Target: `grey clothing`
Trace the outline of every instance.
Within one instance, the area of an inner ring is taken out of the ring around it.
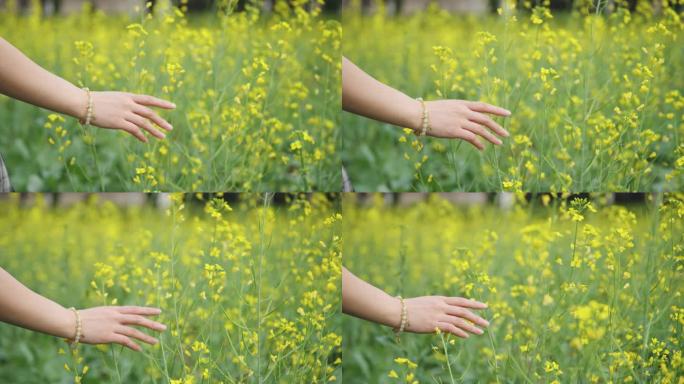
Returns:
[[[354,190],[351,182],[344,166],[342,168],[342,186],[343,192],[354,192]]]
[[[11,186],[9,176],[7,170],[6,170],[4,162],[1,155],[0,156],[0,192],[11,192]]]

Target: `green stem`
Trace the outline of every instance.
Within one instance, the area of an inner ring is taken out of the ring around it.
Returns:
[[[449,358],[449,356],[447,344],[444,337],[444,334],[440,332],[440,338],[442,342],[443,349],[446,360],[448,370],[450,378],[451,383],[453,384],[455,383]]]

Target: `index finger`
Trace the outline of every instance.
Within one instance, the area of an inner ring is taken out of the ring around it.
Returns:
[[[131,325],[135,325],[144,327],[161,332],[167,329],[166,325],[149,319],[146,317],[138,315],[125,315],[121,321],[122,324]]]
[[[503,108],[482,102],[469,102],[468,107],[472,110],[478,112],[487,113],[505,117],[511,115],[511,112]]]
[[[149,106],[157,107],[165,109],[175,109],[176,105],[172,102],[147,95],[133,95],[133,100],[137,103],[142,105]]]
[[[469,119],[474,122],[486,126],[500,136],[504,137],[508,137],[510,134],[492,119],[488,115],[477,112],[473,112]]]
[[[487,304],[472,299],[468,299],[459,297],[446,297],[445,300],[447,304],[452,305],[468,308],[479,309],[487,309]]]
[[[120,313],[125,314],[140,315],[147,316],[154,315],[158,315],[162,313],[161,309],[157,308],[150,307],[130,306],[122,306],[118,308]]]

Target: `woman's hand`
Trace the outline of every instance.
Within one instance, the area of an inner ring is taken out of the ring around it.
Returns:
[[[82,329],[82,334],[80,342],[90,344],[99,344],[114,343],[123,345],[135,351],[141,351],[141,347],[131,339],[136,339],[151,345],[158,343],[157,339],[142,332],[131,326],[140,326],[156,331],[164,331],[166,326],[147,317],[161,314],[161,310],[157,308],[130,306],[105,306],[78,310],[81,319]],[[75,316],[72,311],[68,311],[73,319],[70,337],[74,337],[75,329]]]
[[[47,109],[72,116],[80,120],[84,120],[88,104],[87,92],[77,87],[64,79],[49,72],[36,64],[8,42],[0,37],[0,93]],[[172,126],[148,107],[157,107],[167,109],[176,108],[173,103],[149,96],[118,92],[92,92],[93,110],[92,124],[102,128],[124,130],[142,141],[147,142],[143,129],[159,139],[166,137],[162,132],[154,128],[153,123],[165,130],[171,130]]]
[[[487,305],[478,301],[456,297],[434,296],[424,296],[404,299],[408,324],[404,331],[418,333],[433,333],[437,329],[464,338],[469,337],[468,333],[483,334],[482,330],[474,325],[487,328],[489,322],[474,314],[470,309],[486,309]],[[344,313],[394,328],[395,330],[400,327],[402,312],[401,300],[360,279],[343,267],[342,276],[342,309]]]
[[[427,134],[431,136],[443,138],[457,138],[469,142],[479,150],[483,150],[485,145],[478,139],[478,135],[495,145],[501,145],[502,141],[493,134],[506,138],[510,134],[486,114],[490,114],[505,117],[511,114],[508,110],[482,102],[476,102],[461,100],[437,100],[425,102],[429,117],[430,130]],[[418,108],[416,115],[418,119],[412,128],[419,133],[422,127],[422,107],[417,100]]]
[[[376,80],[366,73],[345,57],[343,57],[342,80],[342,102],[344,110],[401,127],[411,128],[416,132],[421,132],[422,128],[423,108],[420,102],[397,90]],[[469,142],[479,150],[483,150],[485,145],[477,138],[479,136],[496,145],[502,144],[501,140],[496,137],[492,132],[502,137],[506,137],[510,134],[490,118],[487,114],[491,114],[504,117],[512,114],[508,110],[481,102],[476,102],[461,100],[438,100],[425,102],[431,128],[427,134],[435,137],[446,138],[458,138]]]
[[[124,130],[143,142],[148,141],[141,130],[145,130],[158,139],[165,139],[165,134],[154,127],[152,123],[164,130],[169,131],[173,129],[172,125],[162,118],[158,114],[148,107],[157,107],[165,109],[174,109],[176,104],[150,96],[119,92],[92,92],[93,114],[91,124],[103,128]],[[81,113],[85,114],[87,107],[87,96]],[[85,116],[78,116],[81,120]]]
[[[405,331],[419,333],[431,333],[438,329],[445,332],[451,333],[459,337],[468,338],[470,333],[479,335],[483,334],[483,330],[474,325],[485,328],[489,325],[488,321],[473,313],[470,309],[483,309],[488,308],[486,304],[474,300],[457,297],[431,296],[424,296],[413,298],[405,299],[407,314],[408,326]]]

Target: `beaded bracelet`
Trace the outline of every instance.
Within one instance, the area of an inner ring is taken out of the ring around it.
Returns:
[[[422,123],[421,127],[420,136],[425,136],[427,132],[429,132],[431,128],[430,126],[428,110],[427,110],[425,102],[422,98],[417,98],[416,100],[420,102],[422,110],[422,120],[421,118]]]
[[[75,346],[80,342],[82,335],[82,324],[79,312],[73,307],[72,307],[68,309],[70,310],[75,314],[76,320],[76,326],[75,335],[73,339],[74,340],[70,342],[73,346]]]
[[[86,111],[86,115],[85,119],[79,120],[80,124],[88,126],[91,122],[93,117],[93,103],[92,94],[88,87],[86,87],[82,90],[86,91],[88,100],[87,105]]]
[[[397,339],[398,342],[399,340],[399,334],[405,331],[406,327],[408,327],[409,323],[408,322],[408,314],[406,305],[404,300],[401,295],[396,297],[400,300],[401,306],[401,312],[400,323],[399,327],[395,329],[395,335]]]

